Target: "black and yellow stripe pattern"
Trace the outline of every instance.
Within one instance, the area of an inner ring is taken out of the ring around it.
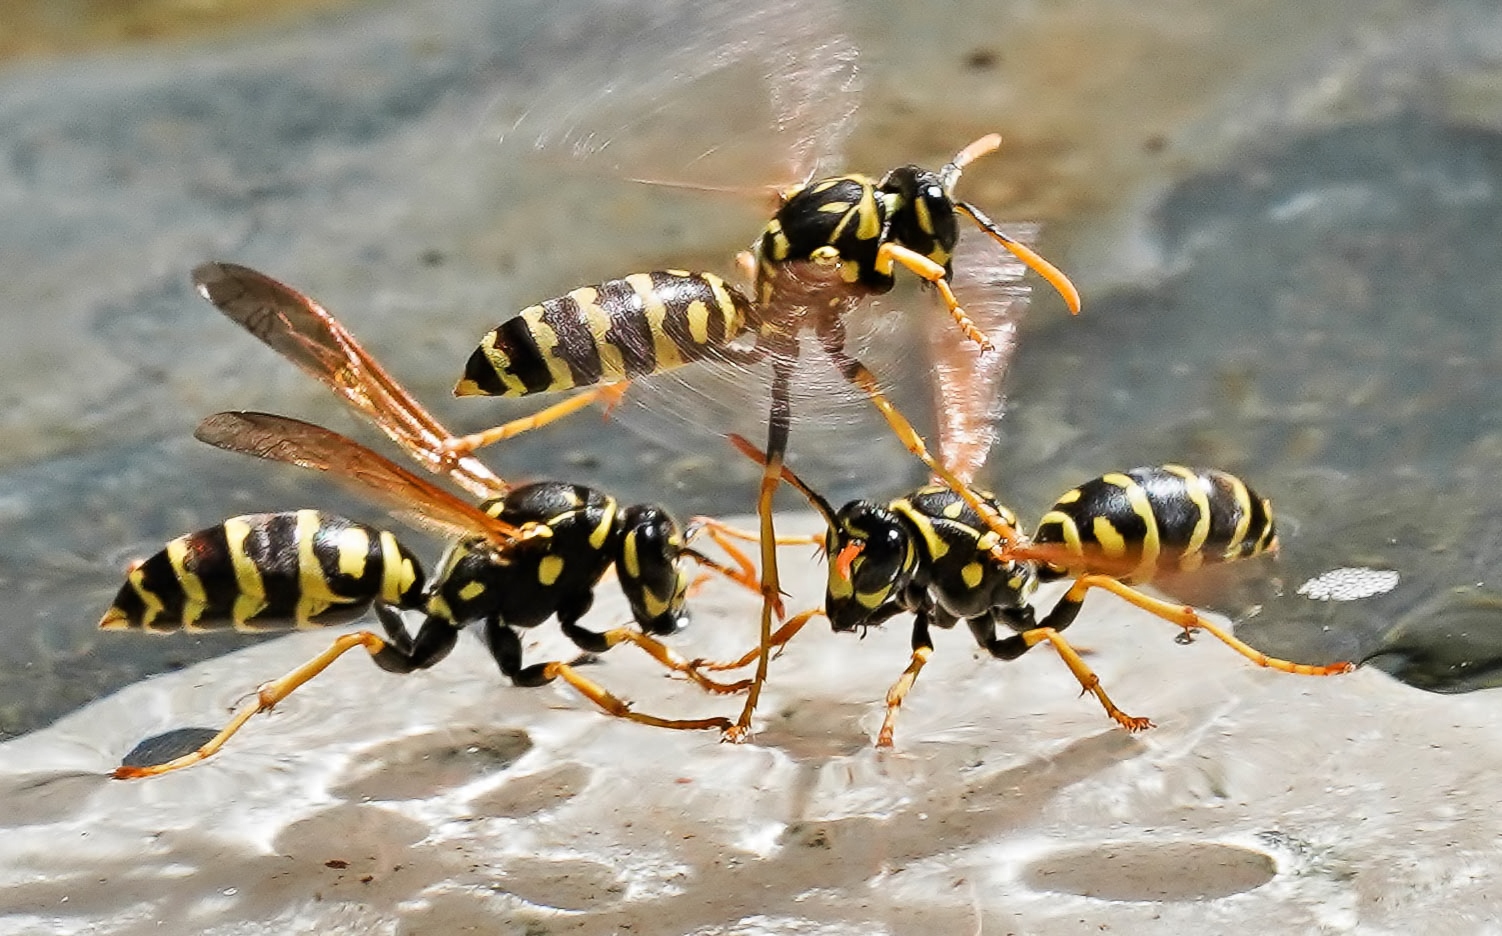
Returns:
[[[466,365],[464,375],[455,388],[455,395],[519,396],[606,384],[661,372],[710,357],[748,329],[752,319],[752,305],[746,297],[715,274],[676,270],[639,273],[578,289],[523,310],[486,334]]]
[[[910,165],[894,169],[885,176],[879,186],[889,206],[888,238],[935,262],[949,271],[953,253],[959,238],[959,228],[954,201],[941,174]]]
[[[1238,560],[1275,549],[1276,533],[1271,505],[1235,476],[1219,470],[1164,465],[1102,475],[1064,494],[1042,518],[1033,539],[1036,544],[1062,544],[1080,563],[1066,567],[1054,561],[1039,571],[1046,578],[1058,578],[1111,566],[1113,577],[1127,584],[1147,582],[1160,572],[1190,571],[1204,564]]]
[[[590,594],[619,551],[622,532],[621,510],[614,498],[592,488],[560,482],[540,482],[516,487],[504,496],[481,505],[488,514],[515,526],[538,524],[548,528],[548,536],[515,544],[501,557],[482,539],[455,542],[436,566],[425,609],[428,615],[445,619],[457,627],[495,615],[509,627],[536,627],[569,603]]]
[[[390,533],[314,509],[287,512],[244,515],[170,541],[165,548],[132,568],[115,600],[99,622],[102,629],[139,629],[150,632],[207,630],[229,625],[243,632],[320,624],[322,616],[341,617],[379,601],[398,607],[418,606],[425,582],[421,564]]]

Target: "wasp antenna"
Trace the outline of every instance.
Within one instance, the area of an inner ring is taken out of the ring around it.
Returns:
[[[1072,315],[1077,315],[1082,307],[1080,293],[1066,274],[1029,247],[1002,232],[996,224],[978,209],[966,202],[956,201],[954,206],[968,216],[978,226],[1058,291]]]
[[[992,132],[979,138],[966,146],[956,154],[950,164],[958,171],[962,169],[972,162],[999,149],[1002,142],[1001,134]]]

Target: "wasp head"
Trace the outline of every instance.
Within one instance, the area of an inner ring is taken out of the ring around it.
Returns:
[[[825,609],[833,628],[838,631],[854,630],[865,625],[877,610],[908,584],[914,571],[916,555],[909,532],[896,515],[886,508],[867,501],[852,501],[840,510],[826,536],[826,550],[829,566]]]
[[[947,271],[960,234],[952,193],[939,173],[913,166],[904,166],[893,170],[880,182],[879,189],[887,200],[888,208],[889,235],[892,240],[945,266]]]
[[[674,520],[660,508],[649,504],[624,507],[620,514],[624,533],[617,563],[619,580],[637,622],[645,633],[662,636],[673,634],[689,622],[685,605],[690,576],[680,560],[685,545]]]

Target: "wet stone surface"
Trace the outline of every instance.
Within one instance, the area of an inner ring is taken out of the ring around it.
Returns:
[[[138,786],[103,779],[138,742],[216,724],[242,695],[323,647],[327,635],[302,635],[195,669],[194,662],[255,642],[235,634],[143,640],[94,630],[128,563],[176,535],[242,512],[314,506],[381,523],[382,515],[316,478],[211,452],[189,438],[197,419],[220,408],[265,409],[310,418],[385,449],[326,394],[193,296],[186,271],[212,257],[260,267],[320,298],[448,424],[476,429],[524,410],[448,399],[458,368],[484,330],[531,301],[629,270],[682,265],[725,272],[764,220],[753,200],[621,182],[623,174],[750,187],[768,182],[763,110],[733,85],[681,94],[668,76],[717,19],[672,19],[635,49],[588,4],[427,3],[358,5],[215,37],[8,63],[0,76],[0,289],[7,325],[0,355],[0,569],[9,638],[0,645],[0,738],[24,735],[151,673],[185,669],[0,747],[5,932],[158,932],[157,921],[193,919],[204,933],[453,930],[505,920],[523,931],[738,933],[1076,932],[1087,924],[1222,932],[1483,930],[1497,833],[1490,801],[1498,672],[1498,508],[1502,102],[1493,75],[1502,22],[1484,2],[1172,3],[1157,6],[957,4],[949,16],[870,8],[833,20],[861,45],[864,89],[839,169],[938,161],[985,131],[1002,130],[1005,148],[965,172],[965,196],[1001,218],[1044,222],[1042,248],[1085,289],[1085,314],[1066,320],[1055,297],[1039,289],[1008,379],[1001,440],[983,477],[1027,521],[1082,479],[1143,463],[1213,464],[1239,473],[1278,506],[1283,554],[1237,575],[1174,582],[1170,594],[1232,615],[1244,640],[1289,659],[1368,661],[1354,677],[1318,681],[1256,671],[1211,639],[1181,647],[1163,622],[1125,618],[1109,596],[1091,597],[1079,639],[1121,706],[1160,725],[1140,738],[1112,730],[1046,649],[1010,664],[970,657],[964,634],[947,634],[904,711],[895,754],[870,752],[882,694],[908,658],[903,619],[865,640],[809,633],[779,663],[756,747],[615,725],[566,692],[511,689],[469,641],[434,671],[395,678],[352,656],[247,729],[214,763]],[[669,429],[645,439],[586,415],[508,444],[491,460],[508,480],[563,476],[687,514],[749,509],[755,469],[705,435]],[[922,476],[876,423],[854,433],[804,423],[794,430],[794,458],[831,501],[898,494]],[[560,129],[559,107],[599,105],[602,73],[622,105],[605,162],[532,148],[511,126]],[[685,640],[708,654],[743,651],[754,613],[710,599]],[[599,669],[642,702],[732,710],[621,659]],[[785,32],[791,4],[734,5],[746,44]],[[629,138],[633,107],[660,102],[669,145]],[[922,417],[921,378],[894,356],[900,401]],[[1362,570],[1356,590],[1328,588],[1338,570]],[[601,629],[627,619],[604,604],[589,621]],[[441,544],[404,533],[430,563]],[[932,308],[913,290],[887,306]],[[794,574],[823,574],[799,552]]]
[[[130,688],[46,730],[0,746],[0,793],[30,813],[7,820],[0,932],[139,933],[189,917],[211,934],[254,923],[302,933],[359,924],[373,931],[483,923],[536,932],[922,932],[982,927],[1052,934],[1105,925],[1128,933],[1162,926],[1224,932],[1409,930],[1433,925],[1462,933],[1490,915],[1485,865],[1500,828],[1483,791],[1502,758],[1493,696],[1424,694],[1373,670],[1319,679],[1260,670],[1212,639],[1177,645],[1160,622],[1113,602],[1091,603],[1070,632],[1115,700],[1158,726],[1137,736],[1116,729],[1047,650],[1007,663],[975,655],[965,634],[936,633],[936,653],[903,708],[894,751],[870,747],[886,687],[908,659],[908,636],[899,624],[857,638],[810,627],[775,664],[766,711],[849,716],[836,733],[860,737],[860,747],[819,752],[769,731],[748,745],[721,745],[712,733],[662,731],[613,721],[564,688],[518,689],[501,684],[484,649],[468,639],[434,672],[396,677],[358,659],[342,661],[293,696],[320,716],[260,715],[218,755],[190,769],[140,782],[103,779],[135,738],[211,713],[223,683],[285,670],[324,647],[324,635],[299,634]],[[623,647],[596,666],[599,681],[656,715],[685,716],[732,709]],[[722,587],[702,596],[700,624],[673,639],[683,654],[725,658],[744,645],[748,598]],[[791,565],[788,586],[800,606],[820,584],[815,568]],[[540,635],[539,658],[561,649],[561,637]],[[601,611],[620,614],[622,599],[608,595]]]
[[[1206,842],[1105,844],[1082,849],[1061,851],[1035,862],[1023,875],[1025,882],[1040,890],[1051,890],[1105,900],[1142,901],[1186,901],[1221,898],[1252,890],[1273,880],[1278,870],[1275,860],[1267,853],[1243,847]]]

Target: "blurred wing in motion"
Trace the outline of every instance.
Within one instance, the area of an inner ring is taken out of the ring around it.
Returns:
[[[958,331],[933,292],[904,285],[892,293],[862,298],[845,318],[847,352],[867,365],[911,419],[922,413],[908,403],[929,394],[938,457],[967,484],[979,474],[995,441],[1004,405],[1001,384],[1016,346],[1017,328],[1029,305],[1030,288],[1021,281],[1026,268],[1010,252],[979,230],[962,229],[951,285],[968,313],[993,342],[993,350],[984,353]],[[764,436],[770,404],[770,361],[753,365],[710,360],[635,382],[614,415],[625,425],[658,442],[679,449],[715,450],[717,436],[732,433],[754,440]],[[792,387],[793,449],[806,466],[812,458],[824,471],[858,478],[873,460],[872,440],[891,436],[868,396],[841,377],[813,334],[803,334]],[[1034,228],[1016,224],[1005,231],[1025,244],[1032,241]],[[808,433],[817,434],[818,446],[808,446]]]
[[[772,366],[771,357],[755,364],[710,359],[635,381],[611,416],[631,430],[677,451],[723,452],[722,435],[731,434],[764,441],[771,404],[770,389]],[[847,381],[834,367],[815,334],[806,331],[798,336],[798,355],[791,386],[793,452],[806,471],[859,477],[876,463],[891,465],[887,459],[873,456],[873,442],[892,446],[893,457],[901,448],[864,392]],[[846,319],[846,351],[867,365],[882,385],[904,405],[924,392],[920,382],[907,380],[922,375],[923,355],[914,352],[916,317],[897,304],[941,316],[946,326],[951,319],[930,307],[929,298],[904,289],[900,293],[864,298]],[[742,347],[753,344],[748,336]]]
[[[945,321],[934,320],[926,329],[935,415],[937,457],[966,484],[975,480],[997,438],[997,425],[1006,404],[1000,386],[1016,348],[1018,326],[1029,305],[1030,288],[1022,282],[1025,265],[991,237],[967,226],[962,228],[951,285],[966,312],[994,346],[984,353]],[[1005,234],[1025,244],[1032,244],[1037,232],[1032,225],[1003,225]]]
[[[288,417],[256,412],[223,412],[204,418],[195,431],[196,439],[224,450],[323,472],[356,493],[380,505],[407,524],[450,539],[484,538],[502,550],[522,535],[518,528],[498,519],[332,430]]]
[[[194,269],[191,276],[198,292],[221,312],[303,370],[326,385],[390,437],[428,470],[446,476],[479,498],[495,498],[504,494],[508,485],[474,457],[451,459],[443,454],[443,444],[452,435],[374,360],[341,324],[314,300],[255,270],[232,263],[207,262]]]
[[[674,0],[654,4],[598,0],[577,9],[551,9],[545,31],[530,37],[521,70],[540,75],[520,113],[491,112],[484,130],[508,147],[553,158],[563,157],[598,174],[709,190],[774,192],[826,171],[838,156],[855,112],[858,87],[856,46],[841,33],[844,11],[832,0]]]

